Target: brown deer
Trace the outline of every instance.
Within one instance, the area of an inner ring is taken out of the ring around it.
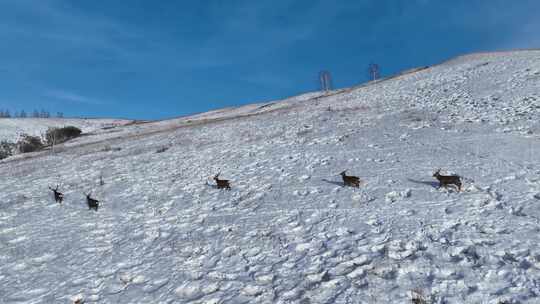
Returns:
[[[454,185],[457,187],[458,191],[461,191],[462,182],[461,181],[461,177],[457,175],[451,175],[447,176],[443,175],[440,174],[441,169],[438,169],[433,175],[439,182],[439,187],[446,187],[449,185]]]
[[[86,196],[87,202],[89,209],[89,210],[94,209],[97,213],[99,205],[99,201],[93,198],[91,198],[91,193],[85,194]]]
[[[347,170],[344,171],[339,174],[342,176],[342,177],[344,185],[345,186],[357,187],[358,188],[360,184],[360,180],[359,177],[355,176],[347,176],[346,173]]]
[[[59,187],[59,185],[57,185],[55,189],[49,186],[49,188],[54,194],[55,201],[60,204],[62,203],[64,196],[64,194],[58,191]]]
[[[230,181],[228,180],[223,180],[218,178],[220,174],[220,171],[219,173],[215,175],[213,179],[215,180],[218,189],[222,189],[231,190],[230,183]]]

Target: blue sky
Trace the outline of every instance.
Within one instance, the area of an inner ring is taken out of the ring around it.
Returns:
[[[91,1],[43,0],[0,0],[0,109],[21,110],[46,109],[53,113],[61,111],[70,116],[158,119],[172,117],[224,107],[281,98],[318,89],[317,75],[320,70],[330,70],[335,87],[345,87],[367,81],[366,67],[371,62],[379,63],[384,76],[407,68],[434,64],[460,54],[477,51],[540,47],[540,1],[536,0],[439,0],[337,0],[333,1],[275,0],[126,1],[98,0]]]

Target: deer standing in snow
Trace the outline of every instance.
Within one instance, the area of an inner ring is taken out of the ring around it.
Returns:
[[[231,189],[230,185],[230,181],[228,180],[219,179],[220,171],[219,173],[215,175],[213,179],[215,180],[218,189],[224,189],[229,190]]]
[[[433,175],[439,182],[439,187],[446,187],[449,185],[454,185],[457,187],[458,191],[461,191],[462,182],[461,181],[461,177],[457,175],[448,175],[450,176],[442,175],[440,173],[441,169],[438,169]]]
[[[87,193],[89,194],[86,194],[87,204],[89,208],[89,210],[94,209],[97,213],[99,205],[99,201],[93,198],[91,198],[91,193]]]
[[[53,189],[53,188],[49,186],[49,188],[54,194],[55,201],[60,204],[62,203],[64,196],[64,194],[58,191],[59,187],[59,185],[57,185],[56,188]]]
[[[360,184],[360,180],[359,177],[355,176],[347,176],[346,173],[347,170],[344,171],[339,174],[342,176],[343,182],[345,186],[357,187],[358,188]]]

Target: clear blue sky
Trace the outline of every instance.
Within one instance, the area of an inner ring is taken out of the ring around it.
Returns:
[[[540,0],[350,0],[323,1],[319,0],[244,0],[141,1],[99,0],[88,1],[62,0],[0,0],[0,108],[29,111],[43,108],[52,112],[61,111],[70,116],[113,117],[152,119],[171,117],[222,107],[276,99],[318,89],[317,74],[322,68],[331,72],[335,87],[350,86],[367,80],[366,68],[369,62],[379,62],[384,76],[408,68],[433,64],[457,55],[473,51],[540,47]]]

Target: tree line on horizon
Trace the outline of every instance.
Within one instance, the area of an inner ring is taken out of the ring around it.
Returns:
[[[23,110],[17,111],[12,115],[8,109],[0,109],[0,118],[50,118],[52,117],[49,111],[47,111],[43,109],[41,111],[37,110],[33,110],[30,114]],[[55,117],[58,118],[63,118],[64,116],[65,115],[61,112],[57,112]]]
[[[30,135],[25,133],[21,134],[16,142],[12,142],[7,140],[0,140],[0,160],[4,159],[19,153],[26,153],[40,151],[47,147],[51,147],[54,154],[54,146],[75,138],[81,135],[82,130],[74,126],[66,126],[64,127],[49,127],[45,133],[40,136]]]

